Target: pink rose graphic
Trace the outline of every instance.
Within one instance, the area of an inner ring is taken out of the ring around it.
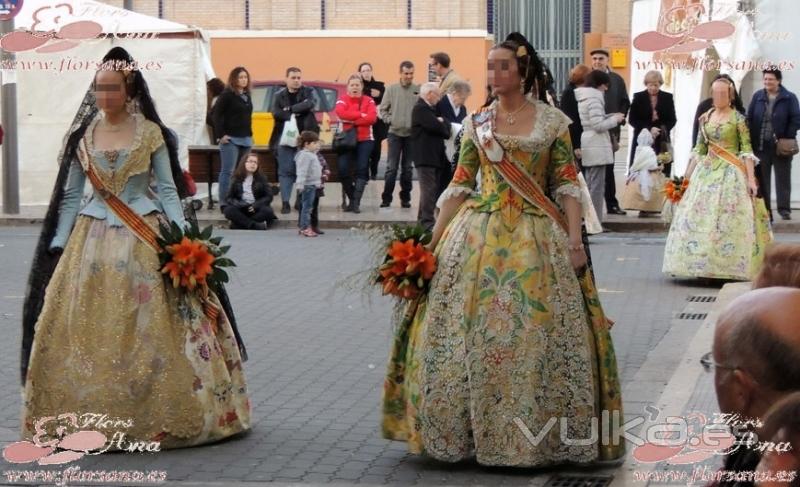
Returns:
[[[712,21],[702,22],[701,18],[705,15],[705,7],[697,2],[689,5],[677,5],[664,12],[659,21],[660,28],[642,33],[633,39],[633,46],[640,51],[648,52],[667,51],[674,54],[686,54],[712,46],[710,41],[725,38],[734,33],[735,27],[731,23],[723,21]]]
[[[93,450],[101,449],[106,443],[107,439],[103,433],[91,430],[83,430],[65,434],[70,429],[78,427],[77,415],[69,413],[53,417],[40,418],[35,424],[36,434],[32,441],[20,441],[9,444],[3,450],[3,458],[10,463],[20,464],[36,462],[40,465],[51,465],[68,463],[79,459]],[[48,437],[48,433],[45,429],[45,424],[55,422],[55,437],[47,441],[42,441]]]
[[[670,442],[668,437],[664,437],[663,443],[655,442],[647,442],[636,447],[633,452],[633,457],[638,461],[644,463],[656,463],[664,461],[673,465],[681,465],[697,463],[723,453],[735,443],[735,437],[729,432],[713,431],[705,428],[708,422],[707,418],[703,414],[696,413],[686,416],[688,440],[683,444],[676,445],[674,441]],[[671,431],[668,427],[661,431]]]
[[[0,48],[9,52],[21,52],[33,50],[40,53],[50,53],[64,51],[79,45],[79,41],[95,38],[103,32],[103,26],[96,22],[85,20],[67,21],[72,18],[73,11],[72,6],[66,2],[57,5],[42,7],[33,12],[33,23],[30,31],[17,31],[4,35],[0,40]]]

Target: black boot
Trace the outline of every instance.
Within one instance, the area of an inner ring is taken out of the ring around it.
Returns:
[[[342,207],[343,211],[348,212],[352,211],[353,199],[353,184],[351,179],[347,178],[341,179],[342,193]]]
[[[357,179],[355,185],[353,193],[353,197],[351,201],[350,210],[355,213],[360,213],[360,203],[366,186],[368,181],[364,179]]]

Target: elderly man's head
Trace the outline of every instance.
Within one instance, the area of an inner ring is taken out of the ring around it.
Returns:
[[[724,413],[735,413],[752,418],[763,417],[769,407],[782,397],[792,392],[800,390],[800,328],[796,324],[800,316],[800,289],[780,287],[772,287],[751,291],[735,299],[719,317],[714,337],[713,354],[715,369],[715,386],[720,409]]]
[[[419,97],[423,99],[430,105],[436,105],[441,98],[441,91],[437,83],[433,82],[428,82],[423,84],[420,89]]]
[[[471,95],[471,89],[470,84],[464,81],[458,80],[453,83],[448,90],[448,93],[456,106],[459,107],[465,104],[466,99]]]

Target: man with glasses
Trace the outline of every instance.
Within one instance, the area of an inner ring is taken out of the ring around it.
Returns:
[[[714,372],[714,382],[720,410],[723,414],[736,415],[740,424],[750,420],[763,420],[768,409],[783,397],[800,390],[800,328],[796,325],[800,312],[800,288],[771,287],[751,291],[735,299],[720,315],[714,334],[713,351],[702,358],[701,362],[706,370]],[[753,441],[765,440],[751,436],[759,433],[759,427],[732,428],[741,444],[725,457],[723,472],[754,472],[760,459],[759,451],[742,443],[753,437]],[[752,481],[727,481],[723,480],[714,485],[721,487],[753,485]]]

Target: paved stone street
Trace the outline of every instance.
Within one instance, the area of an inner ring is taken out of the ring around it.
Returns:
[[[179,485],[230,485],[240,482],[278,482],[312,484],[475,485],[544,485],[555,472],[482,468],[473,462],[450,465],[408,455],[403,444],[381,439],[378,427],[378,412],[384,366],[389,349],[391,302],[375,293],[370,301],[335,288],[334,283],[365,267],[368,248],[363,236],[346,230],[332,230],[318,239],[302,239],[292,230],[245,232],[224,230],[219,232],[233,245],[232,256],[239,265],[233,272],[229,289],[250,355],[246,368],[254,414],[254,429],[244,437],[210,446],[148,454],[107,454],[75,462],[82,470],[162,470]],[[613,333],[625,392],[626,416],[641,415],[645,405],[658,399],[703,320],[678,319],[690,295],[715,296],[719,288],[669,280],[661,274],[663,234],[607,234],[593,239],[592,252],[604,306],[616,323]],[[0,378],[0,440],[3,444],[18,439],[20,407],[18,368],[21,304],[38,226],[0,227],[0,318],[4,338],[0,344],[0,365],[6,373]],[[715,406],[707,377],[701,389],[694,392],[692,406],[706,410]],[[664,348],[654,364],[648,354]],[[3,461],[2,471],[15,468]],[[53,467],[33,467],[42,471]]]

